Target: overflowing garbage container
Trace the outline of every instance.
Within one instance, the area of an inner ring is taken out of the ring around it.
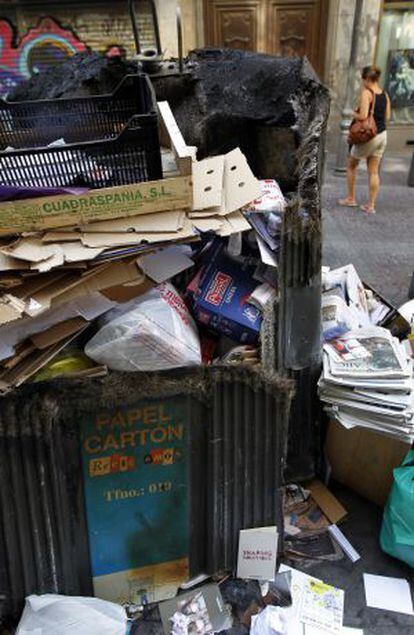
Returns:
[[[315,394],[321,359],[320,342],[321,249],[320,194],[324,134],[329,98],[306,60],[215,50],[195,52],[186,73],[153,78],[159,114],[161,151],[154,125],[156,106],[112,127],[99,147],[120,144],[114,152],[97,152],[97,138],[49,146],[9,149],[1,153],[0,195],[0,286],[0,389],[3,394],[0,417],[1,531],[3,616],[20,614],[25,596],[35,593],[90,595],[117,602],[143,605],[172,595],[190,577],[236,569],[240,529],[284,525],[280,491],[285,476],[315,475]],[[4,107],[3,134],[8,139],[17,120],[11,110]],[[124,135],[145,134],[144,147]],[[104,102],[93,106],[109,115]],[[148,89],[147,78],[135,80]],[[144,166],[143,152],[152,156]]]

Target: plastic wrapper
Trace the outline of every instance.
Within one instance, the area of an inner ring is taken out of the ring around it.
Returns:
[[[257,615],[252,616],[250,635],[285,635],[287,632],[287,619],[282,608],[274,606],[267,606],[264,610]]]
[[[359,321],[358,314],[350,308],[342,297],[333,295],[322,295],[322,327],[324,339],[329,340],[338,337],[351,330],[357,329],[359,325]]]
[[[261,197],[249,205],[249,210],[257,212],[283,212],[286,206],[286,202],[282,192],[277,181],[272,179],[260,180]]]
[[[165,370],[180,367],[201,364],[200,343],[196,327],[181,297],[171,284],[165,282],[122,308],[111,311],[104,317],[105,323],[95,336],[86,345],[85,352],[90,358],[115,370],[135,372]]]
[[[97,598],[87,597],[73,597],[51,594],[46,594],[40,596],[32,595],[26,598],[26,603],[16,634],[18,635],[125,635],[127,631],[127,617],[124,609],[120,606]]]

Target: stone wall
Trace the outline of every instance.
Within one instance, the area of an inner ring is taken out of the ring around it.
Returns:
[[[339,127],[342,110],[345,104],[349,65],[351,52],[352,35],[356,0],[331,0],[330,7],[329,25],[327,47],[327,68],[325,81],[332,94],[331,114],[329,120],[327,142],[329,152],[336,152],[339,140]],[[358,53],[353,90],[353,102],[357,101],[360,89],[360,69],[364,66],[374,63],[377,37],[382,4],[381,0],[365,0],[363,4],[363,11],[360,25],[357,49]]]

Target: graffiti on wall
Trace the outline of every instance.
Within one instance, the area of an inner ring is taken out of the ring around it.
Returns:
[[[33,74],[45,70],[52,65],[58,64],[77,52],[85,51],[88,47],[69,29],[64,28],[54,19],[50,17],[45,17],[40,19],[35,27],[29,29],[20,40],[16,42],[15,30],[8,20],[0,18],[0,96],[4,96],[16,85]]]

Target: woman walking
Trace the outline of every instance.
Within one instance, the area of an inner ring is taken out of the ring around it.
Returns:
[[[381,88],[378,82],[382,71],[375,66],[367,66],[362,69],[362,79],[363,87],[357,111],[353,113],[354,120],[364,121],[372,111],[378,133],[368,142],[352,146],[348,160],[347,173],[347,182],[348,190],[347,197],[338,201],[340,205],[347,207],[357,207],[356,196],[356,175],[360,159],[366,159],[368,172],[369,186],[369,198],[367,203],[360,208],[367,214],[374,214],[380,184],[379,173],[379,166],[387,144],[387,136],[386,125],[391,116],[391,106],[389,97]]]

